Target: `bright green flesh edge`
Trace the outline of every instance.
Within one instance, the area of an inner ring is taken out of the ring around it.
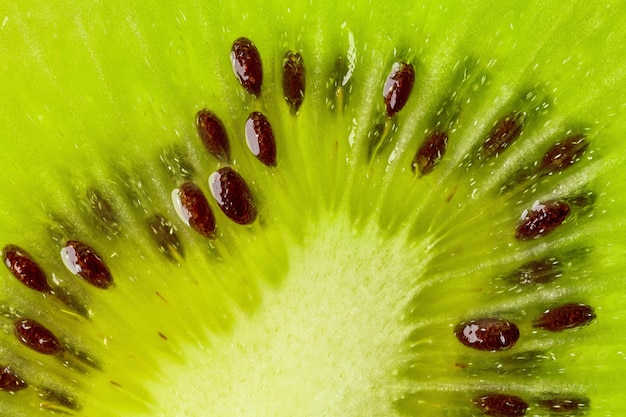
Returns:
[[[51,277],[90,307],[90,319],[73,314],[53,298],[22,287],[5,268],[1,272],[0,364],[14,367],[31,387],[14,394],[0,392],[0,416],[45,416],[56,410],[86,416],[480,416],[470,399],[483,392],[505,392],[523,397],[532,405],[527,415],[548,415],[534,404],[549,392],[590,397],[590,416],[626,416],[625,295],[622,284],[626,250],[626,140],[626,2],[415,2],[411,7],[348,1],[306,7],[268,2],[181,1],[171,5],[119,1],[26,5],[7,1],[0,9],[0,99],[3,180],[0,192],[0,244],[20,244],[39,260]],[[169,195],[182,179],[170,174],[158,156],[180,151],[196,169],[193,178],[209,196],[207,178],[218,165],[202,148],[193,125],[195,113],[207,106],[223,119],[230,135],[235,168],[248,180],[259,208],[259,220],[248,228],[231,223],[212,202],[220,231],[213,242],[200,237],[177,219]],[[537,159],[568,130],[587,130],[591,148],[579,165],[512,196],[498,196],[498,186],[521,166]],[[463,170],[458,166],[498,119],[515,108],[526,89],[547,100],[549,108],[529,123],[520,140],[490,165]],[[398,117],[392,144],[367,163],[366,138],[382,111],[382,83],[396,59],[415,62],[418,76],[410,101]],[[517,242],[513,236],[520,213],[535,201],[565,197],[592,190],[598,195],[593,211],[573,216],[553,234],[533,242]],[[464,319],[492,315],[506,316],[520,325],[522,336],[512,351],[493,353],[471,351],[453,338],[452,327]],[[464,100],[445,156],[433,173],[417,178],[409,165],[444,99],[456,90]],[[61,263],[53,233],[88,242],[103,254],[116,279],[116,287],[102,292],[71,276]],[[11,319],[15,314],[38,319],[69,344],[93,356],[102,369],[93,369],[74,358],[43,357],[19,344],[12,333]],[[234,38],[247,35],[259,47],[266,75],[260,100],[246,95],[232,74],[228,53]],[[593,305],[599,319],[578,331],[551,333],[533,329],[530,322],[547,308],[571,300]],[[263,109],[277,136],[278,167],[270,169],[259,163],[246,148],[242,124],[250,111]],[[280,59],[288,48],[303,51],[308,85],[300,114],[292,117],[281,95]],[[527,288],[506,284],[502,277],[528,260],[555,255],[567,257],[564,276],[553,283]],[[149,238],[144,220],[152,213],[161,213],[175,223],[186,250],[180,266],[165,259]],[[88,187],[103,189],[120,215],[120,233],[105,237],[84,204]],[[346,107],[329,109],[336,102],[327,85],[336,57],[356,53]],[[76,399],[82,409],[63,408],[37,395],[47,386]],[[478,82],[474,92],[457,83],[463,71]],[[528,352],[544,357],[519,366],[516,358]],[[72,226],[71,232],[59,229],[50,214]]]

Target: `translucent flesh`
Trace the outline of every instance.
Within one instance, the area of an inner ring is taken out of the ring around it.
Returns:
[[[85,318],[54,297],[24,288],[5,268],[0,273],[0,365],[11,365],[30,386],[14,394],[0,392],[0,415],[44,416],[56,411],[88,416],[172,415],[313,416],[475,415],[474,396],[498,391],[523,397],[530,405],[529,415],[547,415],[538,401],[558,395],[590,398],[589,416],[622,416],[625,411],[625,296],[622,286],[626,244],[625,187],[626,6],[621,2],[424,2],[406,6],[351,1],[307,6],[276,2],[179,2],[175,4],[141,5],[117,2],[29,6],[8,1],[0,10],[0,131],[3,135],[0,163],[5,172],[0,190],[0,245],[19,244],[38,260],[55,286],[63,288],[89,310]],[[184,181],[180,159],[192,168],[191,178],[210,196],[207,178],[219,165],[203,148],[194,125],[196,111],[206,106],[222,118],[231,138],[232,164],[250,184],[260,214],[256,224],[243,227],[228,220],[211,200],[218,226],[216,240],[203,239],[178,218],[169,194]],[[554,233],[529,243],[514,238],[520,215],[536,201],[569,198],[591,192],[597,197],[592,208],[579,208]],[[512,350],[497,353],[472,351],[455,340],[452,329],[462,320],[499,315],[518,323],[522,337]],[[566,134],[584,132],[591,143],[582,160],[561,173],[525,182],[507,193],[499,190],[522,168],[530,166]],[[103,255],[115,278],[115,287],[105,291],[91,287],[66,270],[59,255],[64,239],[85,240]],[[229,47],[239,35],[251,38],[262,54],[265,79],[259,100],[248,96],[231,73]],[[471,156],[498,119],[521,108],[529,114],[522,136],[499,156],[483,164]],[[574,301],[592,305],[599,318],[584,328],[554,334],[531,327],[533,319],[552,306]],[[416,83],[408,103],[393,121],[385,120],[382,87],[394,61],[409,60],[416,66]],[[13,335],[12,322],[17,316],[38,319],[65,342],[64,357],[45,357],[22,346]],[[272,124],[277,142],[277,168],[266,168],[247,150],[244,121],[255,110],[264,112]],[[282,98],[281,59],[290,48],[302,52],[307,72],[307,91],[297,117]],[[410,169],[416,149],[438,122],[450,129],[447,152],[431,174],[417,177]],[[563,276],[548,284],[524,286],[509,283],[505,277],[525,262],[547,257],[560,258]],[[146,219],[158,212],[176,225],[185,253],[168,260],[150,237]],[[116,227],[103,226],[88,205],[87,192],[101,189],[119,219]],[[371,133],[377,123],[387,123],[384,139],[368,160]],[[337,56],[347,64],[336,74]]]

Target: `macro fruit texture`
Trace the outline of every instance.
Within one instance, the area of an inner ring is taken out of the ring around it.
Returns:
[[[417,1],[407,5],[353,1],[301,5],[284,2],[221,2],[184,0],[171,5],[121,1],[29,5],[5,1],[0,10],[0,128],[1,138],[0,241],[5,268],[0,271],[0,415],[21,417],[60,415],[95,416],[625,416],[626,229],[626,4],[620,2]]]

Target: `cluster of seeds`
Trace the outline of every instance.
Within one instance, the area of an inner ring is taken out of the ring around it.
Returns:
[[[213,200],[229,219],[240,225],[250,225],[259,217],[252,193],[244,178],[231,166],[230,140],[224,124],[216,114],[206,108],[196,114],[196,124],[199,137],[205,148],[222,166],[209,176],[208,183]],[[453,334],[462,345],[478,351],[497,352],[513,349],[520,338],[520,325],[504,317],[474,317],[456,324]],[[538,202],[522,214],[520,222],[512,229],[512,234],[519,242],[533,242],[557,230],[569,218],[573,206],[588,203],[574,198],[567,201],[558,200]],[[211,205],[198,185],[188,180],[172,191],[172,202],[180,218],[197,233],[209,239],[215,238],[217,226]],[[103,260],[93,248],[79,240],[68,240],[59,252],[67,269],[94,287],[105,290],[114,287],[112,275]],[[256,46],[248,38],[239,38],[233,44],[230,57],[234,74],[246,92],[257,99],[261,95],[263,79],[262,61]],[[580,160],[588,145],[585,135],[574,134],[553,145],[525,176],[543,177],[559,173]],[[51,284],[35,259],[19,246],[7,245],[3,250],[3,261],[15,278],[32,290],[58,297],[58,289]],[[475,152],[474,159],[482,163],[503,153],[522,134],[528,114],[523,111],[513,111],[495,123],[492,130]],[[592,322],[596,316],[592,307],[582,303],[569,303],[550,307],[532,321],[532,326],[543,331],[558,332],[580,328]],[[264,165],[271,168],[277,165],[276,139],[269,119],[262,113],[254,110],[243,123],[247,146],[253,155]],[[383,99],[387,121],[394,119],[408,102],[415,82],[415,68],[410,62],[395,62],[384,84]],[[66,349],[63,341],[41,323],[26,317],[19,317],[14,322],[15,337],[25,346],[43,355],[64,355]],[[300,52],[289,51],[283,56],[282,71],[283,96],[293,115],[297,115],[303,102],[306,84],[304,61]],[[412,171],[425,175],[432,173],[445,155],[450,133],[443,128],[436,128],[429,133],[417,150],[411,164]],[[484,415],[507,417],[524,416],[530,405],[523,399],[508,393],[488,392],[473,398],[473,403]],[[522,285],[544,284],[561,276],[558,259],[548,258],[527,262],[511,275],[511,279]],[[183,248],[172,224],[163,216],[155,214],[147,223],[160,251],[174,257],[183,255]],[[537,403],[551,411],[576,410],[586,406],[587,399],[564,398],[554,395]],[[25,389],[29,385],[10,366],[0,367],[0,390],[13,392]],[[106,224],[117,225],[114,211],[103,197],[93,190],[88,193],[92,208]]]
[[[520,337],[520,329],[517,324],[508,319],[500,317],[476,317],[456,325],[453,334],[460,343],[469,348],[492,353],[513,349]],[[521,242],[538,240],[553,232],[567,220],[571,213],[572,205],[583,206],[589,202],[579,202],[580,198],[574,197],[565,201],[560,200],[537,202],[529,209],[524,211],[514,231],[514,238]],[[584,134],[574,134],[551,146],[533,168],[523,173],[525,180],[557,174],[579,161],[589,145]],[[506,151],[522,134],[528,114],[524,111],[513,111],[495,123],[491,131],[475,152],[474,158],[482,164]],[[552,332],[558,332],[584,327],[597,318],[593,308],[583,303],[568,303],[548,308],[531,322],[534,328]],[[412,63],[396,62],[393,66],[384,86],[383,95],[388,119],[394,118],[407,102],[413,88],[415,73]],[[490,392],[474,397],[473,402],[486,416],[517,417],[526,415],[529,405],[524,399],[509,393]],[[445,130],[438,128],[431,131],[417,150],[412,162],[412,170],[423,175],[431,173],[445,154],[448,144],[448,134]],[[559,277],[558,261],[554,259],[543,259],[527,263],[512,275],[518,282],[526,285],[546,283]],[[584,409],[588,406],[588,399],[566,398],[553,395],[537,401],[539,406],[552,412],[569,412]]]

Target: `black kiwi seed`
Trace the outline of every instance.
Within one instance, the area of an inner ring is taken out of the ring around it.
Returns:
[[[593,308],[585,304],[579,303],[569,303],[547,310],[538,318],[533,323],[534,327],[553,332],[559,332],[568,329],[581,327],[586,325],[596,318]]]
[[[183,213],[184,219],[193,229],[205,237],[212,238],[215,236],[216,225],[215,218],[206,198],[200,188],[195,183],[187,182],[180,186],[177,193]]]
[[[196,120],[198,133],[206,149],[215,157],[221,161],[226,161],[230,159],[230,148],[228,136],[224,125],[220,119],[215,114],[208,110],[204,109],[197,112]]]
[[[62,347],[59,341],[53,333],[41,324],[31,319],[23,319],[17,321],[14,323],[15,333],[19,341],[28,347],[37,352],[48,355],[52,355],[57,354],[62,351]]]
[[[548,410],[556,414],[565,413],[569,413],[569,415],[578,411],[583,411],[589,408],[590,402],[588,398],[581,398],[583,397],[575,398],[564,398],[554,397],[556,398],[551,398],[540,400],[538,404],[543,408]]]
[[[102,289],[106,289],[112,285],[113,280],[110,272],[104,263],[101,257],[96,253],[94,249],[82,242],[74,240],[69,240],[61,250],[61,255],[64,263],[70,272],[77,274],[89,283],[94,286]]]
[[[479,158],[485,160],[498,155],[511,145],[521,134],[524,126],[525,113],[521,112],[514,112],[503,118],[497,122],[479,149]]]
[[[536,260],[528,262],[519,267],[510,277],[511,281],[524,285],[542,284],[556,280],[562,274],[560,268],[560,261],[555,258],[545,258],[547,259]]]
[[[41,292],[50,292],[51,289],[47,281],[46,276],[43,271],[27,252],[15,245],[7,245],[3,250],[3,255],[4,263],[12,273],[21,283],[34,290]]]
[[[257,211],[252,198],[252,195],[244,179],[235,171],[229,167],[223,167],[210,175],[209,184],[213,196],[223,213],[233,221],[239,224],[245,225],[254,222],[257,215]]]
[[[184,257],[184,249],[176,231],[176,228],[163,216],[159,214],[154,214],[148,221],[148,227],[160,252],[166,255],[171,260]]]
[[[497,318],[481,318],[479,319],[463,322],[457,325],[454,330],[454,334],[459,341],[464,345],[471,348],[483,351],[499,351],[509,349],[515,345],[520,335],[518,327],[513,323],[503,319]]]
[[[10,367],[6,366],[0,366],[0,390],[4,391],[13,392],[19,391],[27,388],[28,384],[14,371]]]
[[[249,94],[259,97],[263,80],[263,72],[261,60],[259,52],[255,45],[248,38],[240,37],[233,43],[230,56],[233,70],[240,83]]]
[[[252,112],[246,121],[245,126],[245,134],[248,147],[253,154],[264,164],[268,166],[276,166],[276,145],[273,130],[267,118],[260,112]]]
[[[530,210],[526,210],[523,214],[523,221],[518,225],[515,236],[518,240],[530,240],[539,238],[548,234],[554,230],[564,222],[570,213],[570,208],[566,203],[558,201],[550,201],[534,205]]]
[[[384,100],[388,117],[392,117],[404,107],[412,91],[415,78],[415,71],[414,67],[411,63],[403,62],[395,62],[392,67],[391,71],[384,84],[383,93]]]
[[[569,137],[564,140],[553,145],[546,153],[543,157],[539,165],[539,171],[543,175],[547,175],[559,172],[565,169],[578,161],[583,155],[589,144],[586,139],[586,135],[578,134]]]
[[[289,51],[284,55],[282,70],[283,68],[283,92],[285,100],[290,106],[293,114],[297,113],[303,101],[306,87],[304,60],[300,53],[293,51]]]
[[[484,414],[488,416],[499,417],[519,417],[524,416],[529,404],[519,397],[507,394],[503,394],[493,393],[474,398],[473,402],[477,407],[481,409]]]
[[[417,151],[412,163],[412,169],[414,173],[419,168],[420,173],[423,175],[427,174],[433,171],[433,170],[445,153],[447,146],[448,137],[447,133],[441,130],[434,130],[429,134],[424,142]]]

